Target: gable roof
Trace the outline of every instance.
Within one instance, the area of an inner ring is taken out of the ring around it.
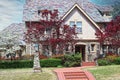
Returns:
[[[112,12],[113,11],[113,7],[110,5],[105,6],[95,5],[97,9],[101,11],[102,12]]]
[[[74,9],[77,7],[80,12],[93,24],[96,28],[102,32],[103,32],[100,28],[93,20],[88,14],[87,16],[87,13],[76,3],[64,16],[62,17],[63,21],[73,10]]]
[[[96,22],[103,22],[105,21],[101,14],[100,13],[96,8],[94,4],[93,4],[87,0],[26,0],[26,4],[24,6],[23,17],[23,21],[38,21],[40,17],[38,14],[38,10],[47,9],[51,10],[56,9],[60,10],[59,11],[59,15],[62,16],[66,14],[69,9],[77,3],[86,13],[87,14]]]

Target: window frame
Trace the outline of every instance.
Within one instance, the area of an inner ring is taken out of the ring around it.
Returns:
[[[75,24],[76,26],[76,30],[74,30],[78,33],[76,34],[82,34],[83,30],[82,29],[82,21],[69,21],[69,25],[70,27],[74,27]],[[77,23],[80,22],[81,24],[81,26],[77,27]],[[71,22],[75,23],[71,26]],[[77,29],[78,29],[78,30],[77,31]],[[79,31],[79,29],[80,29],[80,30]]]
[[[82,21],[76,21],[76,28],[80,29],[80,33],[78,29],[78,32],[76,33],[81,34],[82,32]],[[78,26],[77,23],[80,22],[81,24],[81,26]]]
[[[75,21],[70,21],[69,23],[70,27],[72,27],[76,24]],[[71,25],[71,23],[72,22],[75,24]]]
[[[91,51],[94,52],[95,50],[95,44],[91,44]]]

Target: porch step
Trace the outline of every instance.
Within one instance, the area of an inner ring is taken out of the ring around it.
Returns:
[[[96,66],[96,63],[94,62],[82,62],[82,66]]]
[[[80,72],[64,72],[65,80],[89,80],[85,73],[82,71]]]

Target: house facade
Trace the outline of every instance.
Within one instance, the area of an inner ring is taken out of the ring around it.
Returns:
[[[73,25],[76,25],[76,31],[78,32],[76,41],[77,40],[78,41],[74,46],[74,52],[76,53],[78,52],[82,54],[82,60],[87,62],[92,61],[101,53],[102,53],[101,48],[96,35],[95,34],[97,30],[103,32],[106,25],[111,19],[112,16],[110,14],[112,10],[110,7],[111,10],[105,11],[107,8],[107,6],[99,6],[99,7],[93,4],[87,0],[26,0],[26,3],[24,7],[23,16],[23,20],[25,23],[38,22],[40,19],[40,15],[38,13],[39,10],[43,10],[45,9],[52,10],[57,9],[59,12],[59,16],[63,18],[61,19],[64,20],[64,24],[66,24],[70,26],[71,27],[73,27]],[[26,53],[32,54],[33,52],[33,46],[32,48],[31,44],[27,44],[26,47]],[[109,15],[106,14],[110,13],[109,14]],[[42,54],[44,54],[43,52]]]
[[[0,33],[0,58],[5,59],[11,59],[11,57],[17,58],[21,56],[26,54],[26,45],[24,41],[23,40],[25,29],[25,24],[23,23],[13,23],[11,24],[2,31]]]

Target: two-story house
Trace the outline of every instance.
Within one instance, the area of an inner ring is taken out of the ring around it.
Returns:
[[[112,16],[111,17],[110,11],[111,13],[112,9],[106,10],[108,9],[107,6],[97,6],[87,0],[26,0],[26,2],[24,6],[23,17],[23,21],[25,21],[25,23],[30,22],[38,22],[40,18],[40,15],[38,13],[39,10],[43,10],[46,9],[51,10],[58,9],[59,13],[59,17],[60,15],[64,21],[64,24],[70,25],[72,27],[74,25],[78,26],[77,27],[78,35],[77,33],[78,39],[76,40],[80,41],[76,43],[74,47],[75,47],[75,52],[78,52],[82,53],[82,60],[85,61],[94,61],[94,60],[100,52],[100,45],[98,41],[97,36],[95,34],[97,30],[103,31],[105,26],[106,26],[106,23],[110,21]],[[32,51],[31,44],[28,44],[26,48],[26,53],[28,53],[32,54]],[[110,6],[109,8],[111,8]]]

